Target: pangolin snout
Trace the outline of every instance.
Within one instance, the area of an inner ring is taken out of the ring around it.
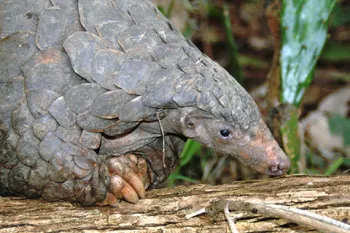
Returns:
[[[290,162],[289,159],[283,151],[279,146],[275,140],[271,140],[266,142],[253,142],[247,147],[240,151],[239,155],[239,159],[243,161],[247,165],[251,167],[261,173],[274,176],[284,175],[288,170],[290,166]]]
[[[290,161],[283,151],[279,146],[276,141],[272,141],[272,146],[267,148],[266,151],[267,158],[265,170],[260,172],[267,174],[274,176],[277,176],[285,174],[288,170],[290,166]]]
[[[258,129],[256,132],[255,137],[250,139],[250,140],[245,146],[240,149],[239,158],[246,164],[259,172],[273,176],[277,176],[285,174],[288,170],[290,166],[290,160],[278,144],[271,134],[269,130],[263,121],[261,121]]]

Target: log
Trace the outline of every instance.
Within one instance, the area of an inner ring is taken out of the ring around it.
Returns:
[[[253,203],[276,204],[310,210],[315,213],[330,217],[348,224],[350,220],[350,176],[337,176],[333,177],[317,176],[295,175],[261,180],[235,182],[231,184],[214,186],[204,185],[181,186],[154,190],[150,190],[145,197],[136,204],[122,202],[116,207],[101,207],[93,206],[87,207],[72,203],[64,202],[55,202],[51,203],[40,199],[31,200],[18,197],[0,197],[0,233],[5,232],[102,232],[110,231],[131,233],[162,232],[230,232],[223,210],[217,208],[219,202],[236,201],[241,201]],[[282,218],[254,213],[250,211],[240,211],[230,210],[231,216],[241,212],[241,217],[235,221],[238,232],[318,232],[318,230],[296,224]],[[206,207],[206,213],[187,219],[186,215]]]

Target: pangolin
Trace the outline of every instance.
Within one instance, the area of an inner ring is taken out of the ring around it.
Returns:
[[[190,138],[221,153],[234,156],[258,171],[270,175],[282,175],[289,169],[289,160],[274,139],[263,121],[256,105],[250,96],[228,72],[201,52],[192,42],[184,38],[169,20],[148,0],[1,0],[0,6],[0,195],[17,195],[31,198],[40,197],[50,201],[65,200],[85,204],[116,205],[118,200],[123,199],[134,203],[145,196],[145,189],[156,187],[164,181],[176,164],[186,139]]]

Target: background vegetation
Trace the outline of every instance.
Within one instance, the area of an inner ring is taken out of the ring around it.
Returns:
[[[344,0],[309,0],[305,1],[253,0],[216,1],[212,0],[171,0],[155,1],[162,12],[170,18],[187,38],[191,39],[202,51],[225,67],[252,95],[275,136],[293,161],[292,173],[325,174],[350,174],[350,65],[350,3]],[[190,141],[186,145],[181,157],[180,165],[169,179],[169,185],[204,182],[214,184],[231,182],[235,180],[257,178],[262,176],[229,157],[218,155],[194,142]]]

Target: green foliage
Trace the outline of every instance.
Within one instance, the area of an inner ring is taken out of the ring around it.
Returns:
[[[232,27],[230,19],[229,10],[227,5],[225,4],[223,8],[223,20],[224,22],[227,40],[228,48],[230,51],[230,58],[229,71],[232,76],[241,84],[243,84],[243,73],[240,65],[238,59],[239,55],[238,57],[237,47],[235,41],[233,37]]]
[[[304,174],[317,174],[332,175],[339,174],[340,169],[342,166],[350,168],[350,158],[346,158],[340,155],[335,159],[334,159],[330,162],[326,159],[322,157],[317,154],[315,154],[310,151],[308,151],[306,155],[307,159],[308,166],[309,167],[305,168]]]
[[[190,139],[186,141],[186,143],[182,152],[180,156],[180,162],[179,166],[182,167],[186,165],[195,155],[201,152],[201,144],[200,144],[197,142]]]
[[[282,0],[281,26],[282,36],[282,44],[280,60],[281,67],[282,89],[282,94],[281,98],[283,103],[291,103],[299,106],[304,92],[311,82],[313,77],[314,67],[323,47],[327,37],[327,27],[330,14],[335,3],[335,0]]]
[[[344,140],[344,146],[349,146],[350,144],[350,119],[348,119],[344,117],[338,115],[334,115],[329,118],[329,126],[332,133],[342,136]]]
[[[350,60],[350,48],[349,44],[344,44],[337,42],[327,42],[322,52],[320,59],[329,61],[330,62],[339,62],[343,61],[346,62]]]
[[[316,154],[309,150],[306,154],[307,163],[308,165],[306,169],[305,167],[304,173],[307,174],[321,174],[320,169],[323,170],[324,170],[327,165],[324,159]]]
[[[180,161],[178,167],[171,174],[168,179],[168,186],[171,187],[175,186],[175,181],[180,180],[192,183],[200,183],[200,179],[208,179],[208,177],[212,177],[215,172],[212,167],[208,171],[208,160],[213,158],[213,152],[211,149],[205,148],[197,142],[190,139],[188,139],[180,156]],[[183,172],[187,170],[188,175],[190,176],[194,174],[199,175],[202,171],[203,176],[196,179],[191,178],[187,176],[183,175]]]
[[[182,33],[183,34],[185,38],[191,38],[195,32],[195,31],[197,27],[197,22],[195,20],[191,19],[189,19],[187,23],[185,28]]]
[[[283,0],[281,12],[281,52],[280,56],[281,78],[281,102],[285,104],[292,104],[295,106],[299,106],[305,91],[309,86],[313,78],[315,70],[315,65],[319,57],[325,43],[327,36],[328,23],[332,9],[336,0]],[[288,121],[281,126],[281,133],[285,150],[291,159],[291,167],[290,172],[295,173],[299,172],[298,163],[300,156],[300,139],[298,136],[298,120],[297,111],[293,111]]]
[[[241,66],[242,67],[256,69],[260,69],[260,70],[264,69],[266,70],[268,69],[270,65],[268,61],[262,60],[258,58],[252,56],[248,56],[243,54],[240,54],[239,58],[238,56],[238,62]]]
[[[343,164],[345,166],[350,167],[350,158],[345,158]]]
[[[190,139],[188,139],[180,156],[180,161],[175,171],[172,172],[168,179],[168,186],[172,187],[175,186],[175,182],[176,180],[180,180],[187,181],[193,183],[199,183],[197,180],[184,176],[180,174],[182,168],[188,164],[193,158],[196,154],[200,154],[201,152],[201,144]]]
[[[179,174],[180,171],[176,170],[178,171],[176,171],[172,173],[171,174],[168,178],[169,184],[168,186],[170,187],[174,187],[175,186],[174,183],[175,180],[180,180],[189,182],[195,184],[199,184],[200,182],[198,180]]]
[[[170,19],[171,15],[175,1],[173,0],[172,0],[169,5],[167,9],[163,8],[165,7],[159,6],[158,8],[168,19],[169,17]]]
[[[344,162],[346,160],[342,157],[340,157],[334,161],[328,168],[325,173],[325,175],[331,175],[335,173]]]
[[[345,62],[350,60],[350,47],[348,43],[343,43],[335,41],[327,41],[326,45],[325,46],[322,51],[320,59],[325,60],[329,62],[336,62],[343,61]],[[345,26],[350,23],[350,7],[341,7],[340,1],[337,1],[332,12],[331,17],[330,15],[329,26],[331,28],[336,28],[341,26]]]
[[[290,117],[280,128],[284,146],[285,151],[288,155],[291,161],[291,167],[289,171],[289,173],[293,174],[299,172],[300,148],[300,140],[298,134],[298,123],[299,123],[296,108],[295,111],[291,111],[290,113]]]
[[[341,6],[338,0],[334,7],[329,24],[330,24],[330,27],[334,28],[350,23],[350,7],[341,7]]]

